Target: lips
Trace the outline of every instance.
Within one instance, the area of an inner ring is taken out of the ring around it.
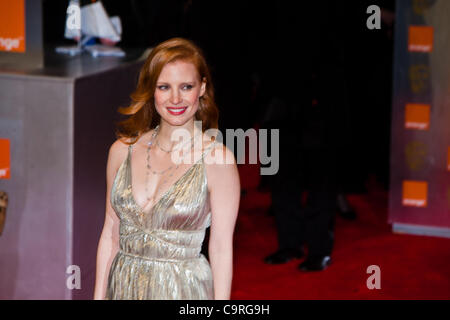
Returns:
[[[180,115],[184,113],[186,111],[187,107],[167,107],[168,112],[173,115]]]

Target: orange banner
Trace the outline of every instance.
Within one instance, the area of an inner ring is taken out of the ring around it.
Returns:
[[[430,26],[409,26],[409,34],[408,45],[409,51],[414,52],[432,52],[433,48],[434,28]]]
[[[405,128],[410,129],[425,130],[429,130],[430,120],[430,105],[424,104],[407,104],[405,111]]]
[[[10,177],[10,143],[9,139],[0,139],[0,179],[9,179]]]
[[[0,0],[0,51],[17,52],[25,52],[26,47],[25,44],[25,7],[24,0]]]
[[[403,195],[402,204],[405,206],[423,207],[427,207],[427,199],[428,183],[424,181],[418,181],[405,180],[403,183]]]
[[[448,153],[447,166],[447,170],[450,171],[450,147],[448,147]]]

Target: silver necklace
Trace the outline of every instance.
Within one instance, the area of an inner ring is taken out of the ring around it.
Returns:
[[[171,153],[173,150],[174,149],[170,150],[165,150],[165,149],[160,146],[162,145],[160,145],[158,140],[156,140],[156,144],[160,149],[161,150],[167,153]]]
[[[147,205],[151,198],[147,195],[149,195],[148,188],[148,182],[150,170],[153,174],[158,175],[162,175],[166,172],[170,170],[174,167],[174,165],[169,166],[168,168],[163,170],[159,172],[151,169],[150,160],[150,152],[151,146],[152,146],[159,131],[159,125],[157,125],[152,135],[151,139],[147,144],[147,164],[145,188],[146,195],[147,201]],[[180,160],[182,160],[177,164],[175,165],[175,170],[170,173],[163,181],[160,186],[163,186],[173,174],[179,167],[179,166],[182,161],[187,156],[188,152],[186,152]],[[191,138],[191,145],[189,150],[193,149],[194,143],[194,138],[195,137]]]
[[[162,147],[159,143],[158,139],[156,139],[156,144],[159,148],[161,150],[167,153],[172,153],[172,152],[182,148],[190,142],[195,138],[201,135],[199,133],[199,135],[192,137],[190,141],[183,143],[180,147],[171,149],[172,150],[166,150],[163,148]]]

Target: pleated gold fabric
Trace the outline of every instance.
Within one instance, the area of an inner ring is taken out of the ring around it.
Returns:
[[[205,167],[203,159],[206,154],[214,145],[213,143],[202,155],[200,160],[193,165],[169,188],[148,212],[144,213],[133,198],[131,182],[131,160],[132,144],[128,149],[128,155],[118,170],[111,191],[111,204],[120,220],[120,231],[119,250],[112,262],[108,278],[107,290],[105,299],[111,300],[122,299],[130,300],[171,299],[213,299],[213,282],[211,268],[205,256],[200,253],[205,234],[205,230],[211,223],[211,217]]]

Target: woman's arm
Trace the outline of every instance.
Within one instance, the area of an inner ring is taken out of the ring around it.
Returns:
[[[119,238],[119,220],[110,203],[110,195],[113,181],[117,171],[126,154],[126,145],[119,141],[116,141],[110,148],[108,157],[106,173],[107,192],[106,193],[106,207],[105,220],[98,246],[97,255],[96,276],[94,294],[94,300],[100,300],[105,298],[109,271],[112,261],[118,250]]]
[[[211,163],[211,157],[218,159],[213,155],[222,152],[231,163],[225,163],[225,161],[213,163],[207,165],[208,186],[210,193],[211,215],[211,223],[209,245],[209,259],[213,275],[214,287],[214,298],[217,300],[226,300],[230,298],[233,270],[233,235],[240,202],[240,186],[239,175],[233,153],[223,145],[221,145],[213,150],[207,157],[207,163]]]

